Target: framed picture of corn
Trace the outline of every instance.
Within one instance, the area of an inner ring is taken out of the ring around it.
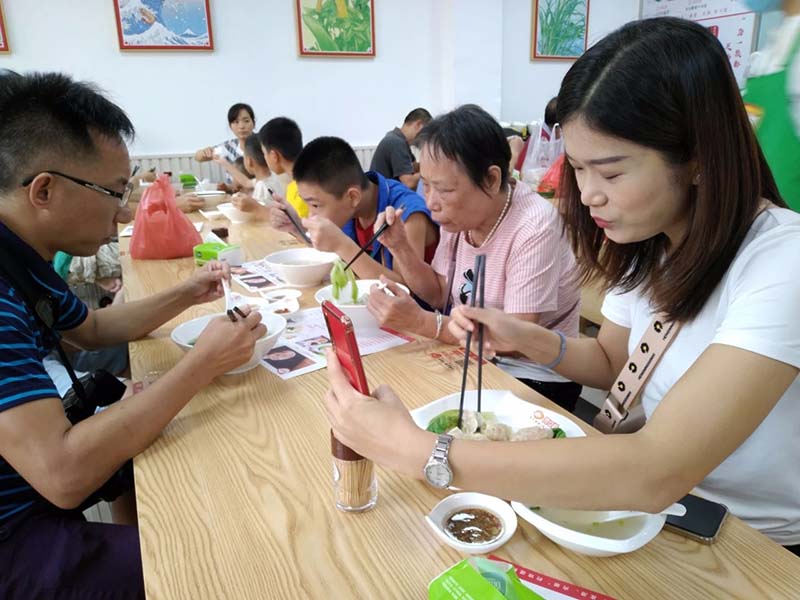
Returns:
[[[587,43],[589,7],[589,0],[532,0],[532,35],[531,60],[573,60],[577,58],[585,51]]]
[[[374,57],[376,53],[374,19],[374,0],[296,0],[298,43],[300,56],[359,57]]]

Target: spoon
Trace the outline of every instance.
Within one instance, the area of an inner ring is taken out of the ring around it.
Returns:
[[[683,516],[687,513],[685,505],[675,503],[658,513],[649,513],[638,511],[568,511],[572,514],[567,515],[563,515],[568,522],[574,525],[589,525],[605,523],[626,519],[644,516],[650,516],[651,514],[671,516]]]
[[[225,308],[226,312],[231,311],[236,304],[231,296],[231,292],[230,283],[227,279],[223,277],[222,281],[222,285],[224,293],[225,301]]]

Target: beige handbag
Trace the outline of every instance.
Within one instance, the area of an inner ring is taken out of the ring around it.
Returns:
[[[603,433],[631,433],[641,428],[645,423],[645,418],[630,419],[630,410],[638,398],[642,389],[660,360],[666,352],[680,329],[680,323],[668,322],[663,315],[658,315],[648,327],[614,383],[600,411],[595,417],[593,426]]]

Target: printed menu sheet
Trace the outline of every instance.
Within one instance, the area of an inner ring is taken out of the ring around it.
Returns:
[[[320,307],[297,312],[287,318],[287,326],[283,335],[261,361],[263,367],[284,379],[288,379],[318,370],[326,367],[325,350],[332,346]],[[379,329],[355,333],[361,356],[377,353],[410,342],[414,339],[388,329]]]
[[[285,281],[273,270],[268,266],[264,260],[258,260],[245,263],[237,267],[231,267],[231,277],[233,281],[240,285],[248,291],[256,293],[267,291],[276,287],[283,287],[287,285]]]

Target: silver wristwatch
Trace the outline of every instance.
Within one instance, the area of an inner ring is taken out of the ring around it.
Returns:
[[[434,487],[442,489],[449,487],[453,479],[453,474],[448,461],[448,455],[453,436],[446,434],[440,434],[429,460],[424,467],[423,471],[426,481]]]

